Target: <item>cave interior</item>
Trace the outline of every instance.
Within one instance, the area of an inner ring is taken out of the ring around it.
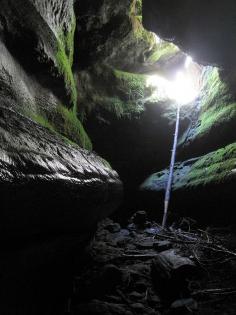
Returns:
[[[4,315],[181,315],[188,314],[211,315],[236,315],[236,203],[234,198],[236,178],[236,36],[236,1],[190,0],[0,0],[0,190],[1,194],[0,223],[1,246],[0,257],[0,312]]]

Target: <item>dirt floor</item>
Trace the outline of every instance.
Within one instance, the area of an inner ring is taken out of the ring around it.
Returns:
[[[96,314],[106,315],[167,314],[236,315],[236,254],[234,250],[236,245],[236,237],[230,228],[218,229],[209,228],[200,229],[195,222],[189,219],[184,219],[164,231],[156,222],[149,222],[145,212],[141,211],[136,213],[124,227],[108,219],[102,221],[99,225],[95,236],[90,245],[87,249],[82,262],[80,256],[71,296],[68,301],[66,314],[79,315],[90,315]]]

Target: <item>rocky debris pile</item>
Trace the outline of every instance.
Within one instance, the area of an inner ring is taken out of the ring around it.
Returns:
[[[145,211],[138,211],[131,219],[128,225],[124,228],[107,218],[99,224],[97,232],[87,252],[87,261],[84,261],[74,281],[73,295],[69,301],[68,313],[73,315],[80,314],[101,314],[105,315],[116,314],[128,315],[137,314],[189,314],[198,310],[198,304],[191,294],[191,290],[201,277],[202,270],[196,260],[186,248],[184,244],[176,243],[166,238],[166,234],[157,223],[148,221]]]

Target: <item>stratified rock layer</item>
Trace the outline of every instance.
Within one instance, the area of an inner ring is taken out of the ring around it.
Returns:
[[[1,143],[0,156],[0,163],[1,167],[0,176],[1,206],[1,233],[5,236],[26,236],[34,234],[52,233],[65,231],[70,232],[76,231],[82,234],[87,229],[92,227],[99,219],[108,215],[113,211],[119,202],[121,194],[121,183],[116,172],[109,167],[106,162],[94,154],[73,145],[65,144],[61,137],[51,132],[12,110],[0,107],[0,139]]]

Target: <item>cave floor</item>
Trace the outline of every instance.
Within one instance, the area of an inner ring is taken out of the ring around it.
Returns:
[[[236,255],[234,251],[236,243],[236,238],[230,229],[201,229],[191,220],[184,219],[179,223],[163,231],[156,222],[148,222],[144,212],[138,212],[132,217],[127,225],[122,227],[109,219],[102,221],[99,225],[93,240],[86,250],[83,261],[78,262],[77,272],[73,282],[73,292],[68,300],[67,313],[74,315],[81,314],[85,315],[100,314],[106,315],[159,314],[197,314],[232,315],[236,313]]]

